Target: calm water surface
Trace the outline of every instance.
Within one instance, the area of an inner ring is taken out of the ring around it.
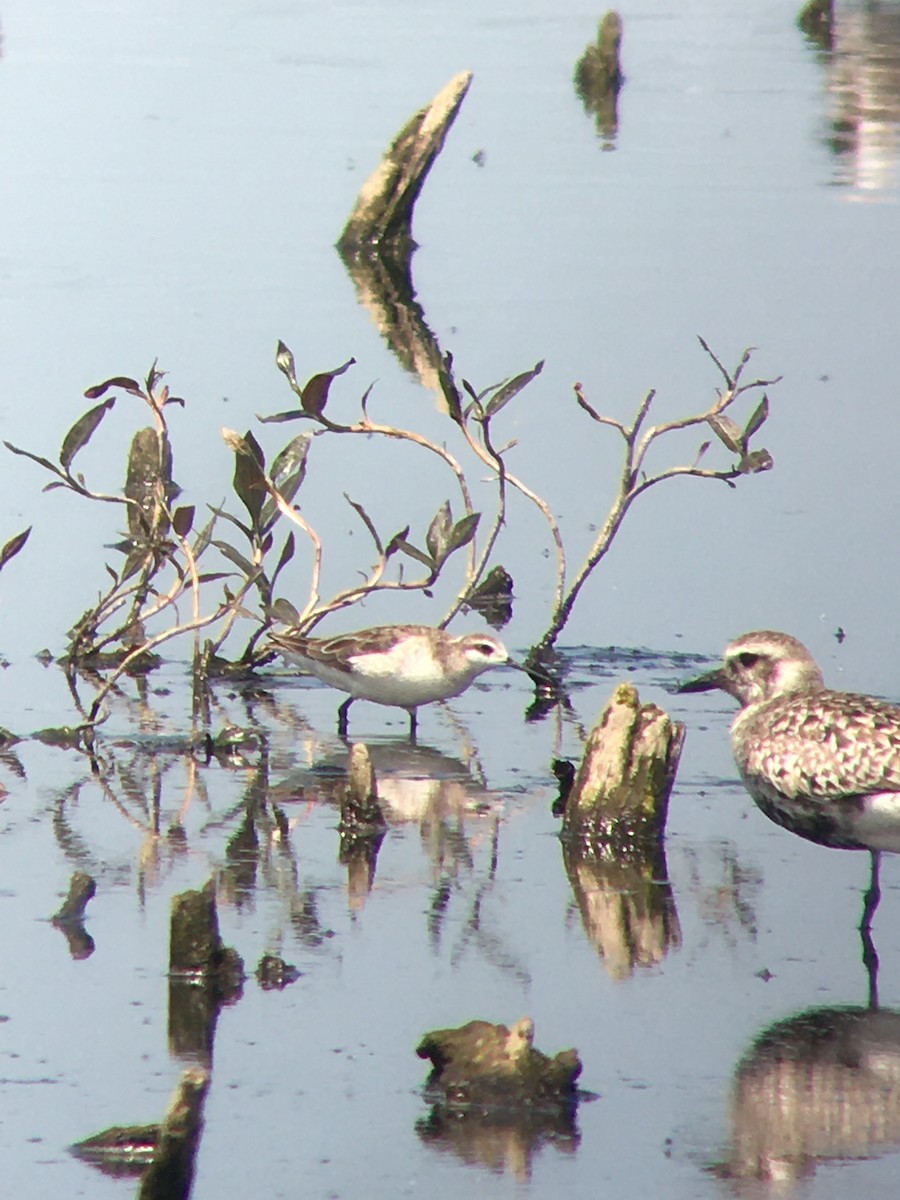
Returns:
[[[664,420],[707,406],[719,379],[695,340],[700,332],[729,365],[751,344],[759,376],[781,375],[763,437],[777,468],[734,489],[678,480],[641,500],[571,623],[575,714],[526,726],[524,681],[495,673],[452,706],[422,714],[420,753],[399,755],[404,721],[358,705],[352,729],[377,751],[393,818],[368,895],[338,862],[337,814],[322,765],[340,762],[332,692],[278,678],[263,698],[221,689],[215,721],[259,726],[264,747],[241,764],[192,768],[184,754],[136,752],[134,731],[184,736],[191,709],[180,664],[164,669],[147,704],[125,698],[109,724],[105,788],[76,754],[27,741],[0,768],[1,1015],[0,1158],[9,1195],[119,1197],[136,1189],[71,1159],[65,1147],[109,1125],[159,1118],[182,1066],[168,1051],[166,966],[170,896],[217,876],[222,934],[253,970],[263,952],[280,953],[303,973],[284,991],[263,991],[253,979],[219,1019],[194,1195],[434,1195],[769,1195],[769,1185],[725,1180],[719,1167],[750,1141],[775,1169],[788,1152],[758,1115],[805,1076],[867,1140],[819,1141],[821,1108],[807,1110],[808,1175],[778,1190],[807,1198],[896,1195],[899,950],[896,862],[885,862],[876,932],[882,1024],[859,1027],[813,1070],[793,1017],[868,1002],[857,924],[867,859],[805,844],[767,822],[732,780],[725,699],[673,698],[666,689],[740,630],[764,626],[788,629],[809,644],[832,683],[898,698],[898,348],[897,4],[843,5],[832,52],[807,41],[783,0],[626,4],[619,128],[609,149],[575,95],[571,74],[601,15],[585,4],[299,4],[82,4],[6,2],[0,12],[0,422],[4,439],[53,457],[90,384],[115,373],[142,374],[157,357],[188,406],[172,416],[177,476],[190,503],[219,502],[233,467],[218,431],[290,405],[272,356],[279,336],[295,349],[303,376],[357,358],[331,400],[345,416],[374,379],[373,414],[447,436],[433,394],[395,360],[332,248],[358,190],[399,126],[462,68],[476,80],[416,211],[415,287],[432,331],[478,388],[546,359],[545,371],[504,415],[518,472],[550,500],[576,561],[613,493],[620,463],[614,435],[587,422],[571,396],[577,378],[594,406],[625,420],[651,386]],[[582,735],[622,676],[690,727],[666,842],[675,924],[620,931],[622,897],[599,886],[577,895],[565,871],[552,814],[551,758],[579,755]],[[74,719],[59,672],[37,664],[102,587],[102,544],[116,540],[115,519],[50,492],[34,464],[8,456],[0,480],[0,541],[33,522],[30,546],[2,575],[0,724],[24,732]],[[532,1015],[541,1049],[578,1046],[589,1091],[571,1138],[529,1147],[508,1133],[463,1151],[424,1136],[423,1067],[412,1051],[423,1031],[480,1017],[507,1022]],[[360,533],[341,497],[352,469],[354,492],[385,524],[425,524],[447,489],[402,457],[352,461],[323,445],[307,480],[309,510],[325,537],[327,586],[347,586],[359,564]],[[501,556],[518,583],[510,646],[528,647],[544,629],[551,599],[545,531],[526,509],[513,511]],[[122,401],[80,463],[97,488],[121,487],[125,446],[145,416]],[[78,960],[49,921],[76,866],[98,879],[87,921],[94,953]],[[281,835],[267,806],[247,838],[248,789],[262,780],[289,823]],[[435,619],[426,601],[368,606],[360,621]],[[801,1067],[770,1071],[764,1035],[774,1027]],[[653,648],[631,659],[603,655],[604,645]],[[664,452],[683,462],[697,448],[691,439]],[[299,555],[291,588],[307,587]]]

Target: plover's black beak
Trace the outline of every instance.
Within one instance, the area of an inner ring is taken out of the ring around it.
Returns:
[[[724,674],[721,667],[713,670],[683,682],[676,686],[674,690],[676,694],[707,691],[717,689],[725,689]]]

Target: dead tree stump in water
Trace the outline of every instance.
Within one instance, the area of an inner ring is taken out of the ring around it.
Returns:
[[[411,224],[414,206],[425,180],[464,99],[473,78],[472,72],[466,71],[459,74],[424,108],[411,118],[396,137],[378,167],[361,188],[352,213],[338,241],[338,248],[345,257],[375,246],[390,245],[396,254],[412,248]]]
[[[417,1056],[431,1060],[433,1069],[427,1085],[430,1091],[437,1092],[451,1104],[465,1106],[489,1103],[508,1107],[568,1103],[576,1097],[576,1081],[582,1069],[577,1052],[571,1048],[550,1058],[533,1047],[534,1024],[526,1016],[510,1027],[477,1020],[455,1029],[436,1030],[425,1034],[416,1049]]]
[[[668,803],[684,740],[684,724],[671,721],[667,714],[653,704],[641,705],[637,690],[630,684],[619,685],[590,735],[564,811],[562,837],[584,850],[607,849],[619,855],[660,840],[664,832]]]
[[[198,1058],[204,1065],[211,1062],[215,1025],[220,1007],[237,999],[241,994],[244,975],[242,960],[235,950],[224,945],[219,934],[213,881],[209,880],[202,890],[181,893],[172,898],[170,933],[169,1040],[171,1052],[181,1057]]]

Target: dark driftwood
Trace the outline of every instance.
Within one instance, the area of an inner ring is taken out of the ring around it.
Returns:
[[[79,922],[83,921],[86,906],[96,893],[96,883],[90,875],[82,871],[75,871],[71,877],[68,894],[63,904],[51,920],[56,924],[61,924],[69,922]]]
[[[152,1162],[143,1179],[138,1194],[139,1200],[187,1200],[191,1190],[196,1152],[202,1128],[202,1113],[209,1080],[207,1072],[197,1067],[183,1073],[180,1083],[173,1096],[161,1127],[159,1143]]]
[[[224,945],[219,934],[213,883],[211,879],[201,891],[186,891],[173,897],[170,930],[169,1040],[171,1052],[183,1058],[193,1058],[205,1063],[211,1062],[215,1025],[220,1007],[240,997],[244,975],[242,960],[235,950]]]
[[[90,875],[82,871],[75,871],[71,877],[68,895],[62,906],[51,919],[54,926],[63,932],[67,940],[71,956],[78,961],[90,957],[95,948],[93,940],[85,928],[83,922],[86,906],[96,893],[96,883]]]
[[[598,131],[605,140],[614,139],[618,127],[617,99],[624,80],[620,60],[620,51],[622,35],[622,23],[620,15],[613,10],[605,14],[600,23],[596,42],[588,46],[575,68],[575,87],[586,111],[595,114]]]
[[[431,1060],[433,1069],[427,1085],[431,1092],[439,1092],[445,1100],[454,1105],[490,1104],[505,1106],[570,1103],[576,1095],[576,1081],[581,1072],[581,1063],[575,1050],[562,1051],[551,1059],[533,1047],[533,1021],[526,1016],[510,1027],[477,1020],[458,1028],[432,1031],[425,1035],[416,1050],[417,1056]]]
[[[563,820],[563,837],[586,849],[609,848],[620,855],[635,847],[659,839],[664,832],[669,797],[680,757],[684,736],[684,725],[673,721],[655,705],[641,705],[637,690],[629,684],[619,685],[588,739],[585,752],[566,804]]]
[[[433,100],[404,126],[384,156],[381,163],[360,190],[354,209],[338,241],[338,247],[344,256],[364,247],[389,245],[399,250],[412,246],[411,225],[414,206],[425,180],[464,99],[473,77],[471,72],[461,72]]]
[[[197,1146],[202,1127],[202,1111],[210,1077],[205,1070],[194,1067],[184,1072],[172,1097],[162,1124],[113,1126],[71,1147],[72,1153],[96,1166],[108,1175],[130,1175],[146,1172],[139,1191],[140,1200],[186,1200],[190,1190]]]

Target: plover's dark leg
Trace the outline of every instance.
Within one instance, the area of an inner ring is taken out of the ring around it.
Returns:
[[[416,742],[417,724],[417,712],[416,708],[410,708],[408,710],[410,718],[410,742]]]
[[[348,732],[348,714],[350,706],[355,698],[351,696],[338,707],[338,734],[342,737],[346,737]]]
[[[860,925],[861,931],[868,931],[881,897],[879,878],[880,856],[878,851],[871,851],[871,867],[870,884],[864,896],[863,912]]]

